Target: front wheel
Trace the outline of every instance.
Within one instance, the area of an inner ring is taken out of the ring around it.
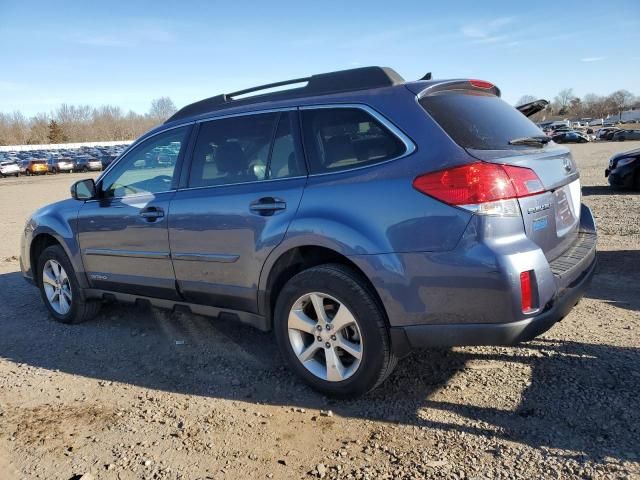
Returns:
[[[395,367],[397,360],[391,349],[384,311],[371,289],[360,275],[354,269],[338,264],[328,264],[311,268],[296,275],[285,285],[278,297],[274,314],[274,329],[279,348],[286,362],[311,387],[327,395],[338,397],[352,397],[364,394],[382,383]]]
[[[58,244],[47,248],[43,251],[38,260],[38,285],[44,302],[52,317],[59,322],[70,324],[81,323],[94,317],[100,309],[100,302],[85,299],[82,291],[78,284],[72,265],[64,251]]]

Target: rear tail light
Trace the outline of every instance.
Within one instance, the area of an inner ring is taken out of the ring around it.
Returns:
[[[516,199],[544,191],[542,184],[535,172],[528,168],[480,162],[475,163],[419,176],[413,181],[413,186],[419,191],[451,205],[455,205],[481,214],[502,215],[521,215]]]
[[[532,271],[527,271],[520,273],[521,299],[521,308],[523,313],[529,313],[535,309],[533,309],[532,290]]]

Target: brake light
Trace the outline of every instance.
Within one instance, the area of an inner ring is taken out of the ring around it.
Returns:
[[[517,202],[510,200],[535,194],[543,191],[542,183],[534,172],[527,168],[478,162],[471,164],[422,175],[413,180],[413,186],[419,191],[451,205],[459,206],[482,214],[515,215],[520,214]]]
[[[527,168],[505,165],[502,167],[510,178],[515,189],[518,197],[523,197],[545,191],[544,190],[542,183],[534,171]]]
[[[468,82],[473,86],[479,88],[488,89],[496,87],[491,83],[483,80],[482,80],[472,79]]]
[[[520,273],[521,297],[521,307],[523,313],[528,313],[532,311],[532,299],[531,276],[531,271],[527,271]]]

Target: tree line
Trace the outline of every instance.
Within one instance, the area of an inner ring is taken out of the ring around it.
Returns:
[[[623,111],[640,108],[640,98],[627,90],[618,90],[608,95],[598,95],[590,92],[581,98],[573,94],[573,89],[567,88],[561,90],[552,100],[546,109],[534,115],[531,120],[540,121],[548,117],[587,118],[598,119],[613,116],[621,117]],[[531,95],[525,95],[518,100],[517,105],[525,104],[541,98]]]
[[[50,114],[40,113],[28,118],[18,111],[11,113],[0,113],[0,145],[12,145],[66,143],[127,140],[135,139],[154,126],[163,122],[177,110],[170,97],[161,97],[152,101],[150,109],[145,115],[130,111],[126,113],[119,107],[108,105],[93,107],[86,105],[77,106],[64,104]]]

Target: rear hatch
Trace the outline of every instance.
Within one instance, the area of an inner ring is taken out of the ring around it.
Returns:
[[[474,158],[484,162],[528,168],[538,176],[544,191],[533,195],[518,198],[526,235],[541,248],[548,260],[553,260],[563,253],[576,239],[580,221],[581,191],[579,175],[569,150],[550,141],[539,128],[522,113],[499,98],[499,90],[487,82],[459,81],[454,87],[423,90],[419,95],[421,105],[455,142],[462,147]]]

